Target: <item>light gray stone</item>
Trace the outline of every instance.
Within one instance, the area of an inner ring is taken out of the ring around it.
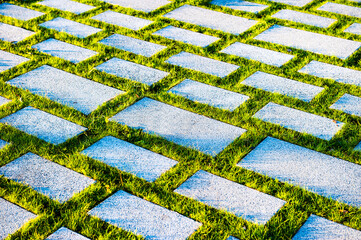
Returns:
[[[227,240],[239,240],[239,239],[232,236],[231,236],[226,239]]]
[[[123,171],[131,173],[150,182],[154,182],[162,174],[177,164],[177,162],[171,159],[143,148],[111,136],[107,136],[84,150],[81,153]]]
[[[30,59],[17,55],[4,51],[0,50],[0,73],[7,70],[12,68],[27,61]]]
[[[37,3],[39,4],[50,7],[58,9],[64,11],[68,11],[76,14],[80,14],[90,10],[95,9],[95,7],[78,2],[70,0],[46,0]]]
[[[346,29],[345,28],[344,32],[349,33],[351,33],[361,35],[361,24],[359,23],[354,23]]]
[[[56,145],[62,143],[66,141],[70,138],[74,137],[80,134],[86,130],[86,128],[48,113],[42,111],[29,106],[14,113],[0,120],[0,123],[6,123],[24,132],[37,137],[45,141]]]
[[[13,79],[7,82],[9,84],[24,89],[29,90],[31,93],[39,95],[68,106],[72,107],[85,114],[89,114],[101,105],[119,95],[124,93],[123,91],[101,84],[55,68],[45,65],[38,68]]]
[[[331,104],[330,108],[340,110],[346,112],[346,113],[355,115],[361,117],[361,98],[348,94],[344,94],[339,100],[332,105]]]
[[[209,118],[160,102],[147,98],[142,99],[114,116],[110,120],[138,129],[142,129],[143,131],[161,136],[168,140],[184,146],[193,148],[207,154],[214,156],[223,150],[227,146],[247,130]]]
[[[280,67],[295,57],[292,55],[279,52],[259,47],[239,42],[235,42],[226,48],[221,51],[223,53],[234,55],[248,59],[253,60],[254,60],[267,64],[275,66]]]
[[[282,200],[242,185],[209,173],[202,170],[197,172],[185,182],[176,189],[175,192],[184,195],[221,210],[225,210],[254,223],[262,224],[266,224],[274,215],[286,202]]]
[[[227,7],[236,10],[246,11],[248,12],[257,13],[267,8],[268,6],[269,5],[260,4],[252,2],[250,2],[242,0],[214,0],[210,2],[212,4],[224,7]]]
[[[5,141],[1,139],[0,140],[0,150],[5,147],[5,146],[9,144],[10,143],[8,143]],[[1,216],[1,215],[0,214],[0,216]]]
[[[25,21],[44,15],[44,13],[30,9],[15,5],[8,3],[4,3],[0,4],[0,15],[2,15]]]
[[[355,148],[354,150],[357,151],[361,151],[361,141]]]
[[[326,2],[326,3],[317,9],[318,10],[336,13],[351,16],[361,18],[361,8],[357,7],[349,6],[347,5],[330,2]]]
[[[240,83],[245,85],[257,88],[274,93],[279,93],[288,96],[297,98],[304,101],[309,102],[317,95],[323,91],[324,89],[321,87],[316,86],[293,80],[266,73],[258,71],[249,77]]]
[[[303,133],[307,133],[319,138],[326,140],[330,140],[342,127],[344,123],[335,121],[331,119],[324,117],[305,112],[295,109],[287,107],[270,102],[264,107],[255,114],[254,117],[267,122],[280,125],[283,127],[287,128]]]
[[[239,68],[239,66],[232,64],[213,59],[186,52],[182,52],[171,57],[164,62],[182,67],[205,73],[212,75],[223,78],[235,71]]]
[[[10,102],[11,100],[8,99],[1,96],[0,97],[0,106],[1,106]]]
[[[64,227],[62,227],[48,237],[47,236],[46,240],[90,240],[90,239],[83,236],[79,234]]]
[[[136,10],[147,12],[149,12],[153,11],[170,3],[172,3],[168,0],[100,0],[111,4],[117,5],[128,8],[132,8]]]
[[[157,44],[138,39],[118,34],[114,34],[100,41],[99,42],[108,46],[114,47],[122,50],[127,51],[147,57],[150,57],[163,50],[168,47]]]
[[[164,17],[174,19],[180,21],[186,22],[204,27],[222,31],[238,35],[239,34],[244,32],[253,26],[257,23],[257,21],[244,18],[215,11],[203,8],[193,6],[189,5],[183,5],[183,6],[168,13],[164,15]]]
[[[269,1],[281,3],[294,6],[301,7],[302,7],[312,2],[314,0],[269,0]]]
[[[312,214],[307,220],[297,233],[292,239],[293,240],[331,240],[329,239],[336,240],[356,240],[361,239],[361,231],[356,230],[351,228],[318,216]]]
[[[111,74],[122,78],[126,78],[135,81],[148,85],[152,85],[152,84],[157,82],[169,75],[169,73],[156,69],[124,60],[117,58],[113,58],[103,63],[96,67],[99,71],[103,71],[109,74]]]
[[[36,33],[19,27],[18,27],[3,23],[0,23],[0,40],[6,41],[9,42],[16,43],[25,39],[35,34]]]
[[[227,110],[233,111],[243,103],[249,99],[249,97],[245,95],[234,92],[216,87],[195,81],[187,79],[172,88],[168,92],[175,94],[180,95],[193,101],[211,105],[211,106]]]
[[[17,182],[27,185],[37,191],[47,196],[53,200],[57,200],[62,203],[69,200],[73,195],[83,190],[95,182],[95,181],[77,172],[71,170],[65,167],[43,158],[33,153],[28,153],[11,162],[0,168],[0,175]]]
[[[147,239],[155,240],[158,239],[185,239],[195,232],[202,224],[173,211],[167,209],[130,194],[124,191],[120,190],[108,198],[90,211],[89,214],[97,217],[111,224],[119,227],[127,231],[142,235]]]
[[[258,40],[284,45],[316,53],[331,56],[335,56],[342,59],[346,59],[357,50],[361,47],[361,42],[358,42],[340,38],[335,37],[302,30],[276,25],[271,27],[254,38]]]

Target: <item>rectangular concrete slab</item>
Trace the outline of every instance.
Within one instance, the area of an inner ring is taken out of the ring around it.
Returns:
[[[8,99],[1,96],[0,97],[0,106],[1,106],[10,102],[11,100]]]
[[[359,23],[353,23],[353,24],[348,27],[348,28],[344,30],[344,32],[349,33],[351,33],[361,35],[361,24]]]
[[[80,134],[86,130],[86,128],[43,111],[34,108],[29,106],[14,113],[4,118],[0,119],[0,123],[6,123],[28,134],[33,135],[47,142],[57,145],[62,143]]]
[[[301,7],[302,7],[312,2],[314,0],[269,0],[269,1],[281,3],[294,6]]]
[[[172,3],[168,0],[100,0],[111,4],[117,5],[128,8],[130,8],[141,11],[148,12],[146,13],[153,11],[170,3]]]
[[[262,142],[241,161],[238,166],[248,169],[281,181],[290,183],[307,189],[323,196],[331,198],[357,207],[361,207],[361,199],[360,195],[361,189],[361,166],[338,158],[334,157],[271,137],[268,137]]]
[[[335,56],[342,59],[346,59],[357,50],[361,47],[361,42],[358,42],[326,35],[306,31],[282,26],[278,25],[275,25],[255,37],[255,39],[300,49],[320,54],[331,56]]]
[[[239,240],[239,239],[232,236],[231,236],[226,239],[227,240]]]
[[[9,42],[16,43],[25,39],[35,34],[36,33],[19,27],[18,27],[3,23],[0,23],[0,40]]]
[[[0,4],[0,15],[2,15],[25,21],[42,16],[44,13],[30,9],[23,7],[7,3],[4,3]]]
[[[199,7],[188,5],[183,5],[183,6],[172,11],[164,15],[164,17],[174,19],[180,21],[186,22],[204,27],[222,31],[230,33],[237,35],[246,31],[257,23],[257,21],[248,19],[211,10]]]
[[[148,133],[158,135],[177,144],[195,149],[212,156],[215,156],[237,138],[247,131],[244,129],[231,125],[209,118],[160,102],[147,98],[142,99],[114,116],[110,120],[115,121],[119,123],[133,128],[140,129]]]
[[[79,234],[64,227],[62,227],[55,232],[46,238],[46,240],[90,240],[90,239],[83,236]]]
[[[80,14],[90,10],[95,9],[95,7],[93,6],[70,0],[45,0],[37,3],[39,4],[58,9],[64,11],[68,11],[76,14]]]
[[[118,34],[114,34],[98,42],[100,43],[126,51],[132,52],[132,53],[141,55],[146,57],[150,57],[167,48],[166,46],[161,45],[134,38]]]
[[[9,144],[9,143],[1,139],[0,140],[0,150],[5,147],[5,146]]]
[[[214,42],[219,40],[219,38],[207,35],[192,31],[176,27],[170,26],[168,26],[152,34],[160,36],[170,39],[193,45],[202,47],[206,47]]]
[[[361,117],[361,98],[359,97],[348,94],[344,94],[341,98],[332,105],[331,104],[330,108],[340,110],[346,112],[346,113],[355,115]]]
[[[326,3],[317,9],[318,10],[336,13],[351,16],[361,18],[361,8],[357,7],[349,6],[347,5],[330,2],[326,2]]]
[[[181,52],[181,53],[174,55],[164,62],[182,67],[205,73],[219,77],[223,78],[235,71],[239,68],[239,66],[232,64],[213,59],[186,52]]]
[[[109,136],[107,136],[84,150],[81,153],[123,171],[131,173],[150,182],[154,182],[162,174],[177,164],[177,162],[171,159],[125,141]]]
[[[153,23],[154,22],[146,19],[136,17],[121,13],[108,10],[95,16],[90,19],[92,19],[108,23],[109,24],[131,29],[136,31],[141,29]]]
[[[257,13],[267,8],[268,6],[269,5],[260,4],[252,2],[250,2],[242,0],[214,0],[210,2],[212,4],[224,7],[227,7],[235,10],[239,10],[248,12]]]
[[[316,86],[293,80],[266,73],[258,71],[249,77],[240,83],[242,84],[274,93],[279,93],[288,96],[292,97],[297,98],[304,101],[309,102],[317,95],[323,91],[324,89],[321,87]]]
[[[174,239],[185,240],[199,228],[202,224],[175,212],[130,194],[121,190],[111,196],[94,208],[89,213],[90,215],[98,217],[104,221],[121,228],[124,230],[133,232],[133,233],[142,235],[146,239],[150,239],[154,240],[161,239]]]
[[[151,85],[159,81],[169,75],[169,73],[142,65],[124,60],[117,58],[113,58],[97,66],[96,69],[122,78],[126,78],[135,81],[148,85]]]
[[[80,192],[95,182],[94,180],[58,164],[43,158],[33,153],[28,153],[11,162],[0,168],[0,175],[17,182],[25,184],[37,191],[47,196],[53,200],[58,200],[62,203],[69,200],[73,195]]]
[[[361,141],[355,148],[354,150],[357,151],[361,151]]]
[[[253,60],[254,60],[267,64],[275,66],[280,67],[295,57],[292,55],[279,52],[259,47],[239,42],[235,42],[221,51],[223,53],[234,55],[248,59]]]
[[[245,95],[234,92],[202,83],[188,79],[186,79],[180,83],[169,90],[168,92],[185,97],[193,101],[211,105],[211,106],[231,111],[235,110],[238,107],[243,103],[249,99],[249,97]]]
[[[227,211],[254,223],[262,224],[266,224],[286,202],[282,200],[258,191],[237,183],[218,176],[214,175],[202,170],[197,172],[185,182],[176,189],[175,192],[199,201],[218,209]]]
[[[4,51],[0,50],[0,73],[7,70],[12,68],[27,61],[30,59],[17,55]]]

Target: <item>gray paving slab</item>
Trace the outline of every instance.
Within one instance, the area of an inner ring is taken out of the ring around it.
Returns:
[[[58,9],[64,11],[68,11],[76,14],[80,14],[91,10],[96,8],[96,7],[85,4],[78,2],[70,0],[45,0],[37,3],[39,4]]]
[[[329,140],[343,127],[344,123],[340,122],[335,122],[334,120],[309,113],[270,102],[253,116],[254,117],[267,122],[280,125],[283,127],[287,128],[303,133],[307,133],[319,138],[326,140]]]
[[[257,23],[257,21],[244,18],[215,11],[199,7],[188,5],[183,5],[183,6],[172,11],[164,15],[164,17],[174,19],[180,21],[186,22],[204,27],[222,31],[230,33],[237,35],[246,31]]]
[[[359,23],[353,23],[353,24],[348,27],[348,28],[344,30],[344,32],[349,33],[351,33],[361,35],[361,24]]]
[[[4,51],[0,50],[0,73],[7,70],[12,68],[16,66],[25,62],[29,61],[29,59],[21,56]]]
[[[140,129],[148,133],[158,135],[177,144],[195,149],[207,154],[214,156],[220,152],[232,142],[247,130],[209,118],[160,102],[147,98],[142,99],[124,110],[120,112],[110,119],[124,125],[127,125],[133,128]]]
[[[242,0],[214,0],[210,2],[212,4],[224,7],[227,7],[235,10],[239,10],[248,12],[257,13],[269,7],[268,6],[268,5],[261,4],[253,2],[250,2]]]
[[[124,60],[117,58],[113,58],[95,67],[100,71],[103,71],[110,74],[123,78],[125,78],[142,83],[147,85],[151,85],[159,81],[169,75],[169,73],[142,65]]]
[[[57,57],[62,58],[69,61],[73,63],[78,63],[85,60],[98,54],[97,52],[84,48],[55,39],[51,38],[32,46],[32,48],[36,49],[41,52]]]
[[[0,6],[0,15],[2,15],[25,21],[44,15],[44,13],[30,9],[23,7],[15,5],[8,3],[1,3]]]
[[[123,171],[131,173],[150,182],[153,182],[171,168],[175,166],[178,162],[166,157],[130,143],[110,136],[107,136],[97,142],[84,150],[81,153]]]
[[[18,27],[3,23],[0,22],[0,40],[9,42],[16,43],[25,39],[35,34],[36,33],[19,27]]]
[[[46,240],[90,240],[90,239],[83,236],[79,234],[64,227],[62,227],[55,232],[46,238]]]
[[[117,96],[124,93],[123,91],[119,90],[85,78],[63,71],[47,65],[43,65],[43,66],[10,80],[6,83],[27,90],[34,94],[42,96],[59,103],[72,107],[85,114],[89,114],[103,104]]]
[[[37,155],[29,152],[0,168],[0,175],[17,182],[27,185],[38,192],[47,196],[53,200],[57,200],[62,203],[69,200],[73,195],[80,192],[95,182],[94,180],[79,173],[71,170],[63,166],[48,160]]]
[[[1,96],[0,97],[0,106],[1,106],[10,102],[11,100],[8,99]]]
[[[223,78],[235,71],[240,67],[236,65],[209,58],[190,53],[182,51],[184,52],[174,55],[164,62],[193,70],[198,71],[219,77]]]
[[[346,226],[312,214],[292,239],[293,240],[308,240],[312,239],[323,240],[356,240],[361,239],[361,231],[356,230]]]
[[[275,66],[280,67],[295,57],[292,55],[279,52],[259,47],[239,42],[235,42],[221,51],[223,53],[234,55],[248,59],[253,60],[254,60],[267,64]]]
[[[227,240],[239,240],[239,239],[232,236],[231,236],[226,239]]]
[[[152,34],[164,37],[170,39],[193,45],[202,47],[206,47],[216,41],[220,40],[219,38],[212,36],[180,28],[172,26],[168,26],[155,32]]]
[[[142,235],[146,239],[156,240],[157,239],[186,239],[198,229],[202,224],[180,214],[130,194],[124,191],[120,190],[108,198],[90,211],[89,215],[96,216],[109,223],[131,232]]]
[[[361,141],[355,148],[354,150],[357,151],[361,151]]]
[[[9,144],[10,143],[8,143],[5,141],[1,139],[0,140],[0,150],[5,147],[5,146]],[[0,216],[1,216],[1,215],[0,214]]]
[[[136,31],[141,29],[153,23],[154,22],[146,19],[136,17],[121,13],[108,10],[95,16],[90,19],[92,19],[108,23],[109,24],[116,25],[122,27],[131,29]]]
[[[146,12],[150,12],[155,10],[166,5],[172,3],[168,0],[100,0],[111,4],[118,5],[124,7]]]
[[[0,119],[0,123],[6,123],[24,132],[37,137],[45,141],[56,145],[64,142],[71,138],[76,136],[80,134],[86,130],[86,128],[61,118],[29,106],[14,113],[4,118]]]
[[[312,2],[314,0],[269,0],[269,1],[281,3],[294,6],[301,7],[302,7]]]
[[[97,28],[87,25],[73,21],[59,17],[56,18],[38,25],[40,26],[51,29],[61,32],[64,32],[68,34],[73,35],[80,38],[85,38],[89,36],[99,32],[103,30],[98,28]]]
[[[326,2],[326,3],[317,9],[318,10],[336,13],[351,16],[361,18],[361,8],[357,7],[349,6],[347,5],[330,2]]]
[[[166,46],[161,45],[134,38],[118,34],[114,34],[98,42],[100,43],[126,51],[132,52],[132,53],[141,55],[146,57],[150,57],[167,48]]]
[[[340,38],[335,37],[302,30],[291,28],[278,25],[275,25],[255,37],[255,39],[300,49],[320,54],[331,56],[335,56],[342,59],[346,59],[357,50],[361,47],[361,42],[358,42]]]
[[[249,97],[245,95],[227,90],[209,85],[188,79],[186,79],[180,83],[169,90],[168,92],[182,96],[196,102],[198,102],[211,105],[211,106],[227,110],[233,111],[243,103],[249,99]]]
[[[191,198],[221,210],[225,210],[254,223],[262,224],[266,224],[286,202],[282,200],[258,191],[237,183],[201,170],[197,172],[185,182],[176,189],[175,192]]]
[[[346,112],[346,113],[355,115],[361,117],[361,98],[359,97],[348,94],[344,94],[343,96],[332,105],[331,104],[330,108],[340,110]]]
[[[279,93],[288,96],[292,97],[297,98],[304,101],[309,102],[317,95],[323,91],[324,89],[321,87],[316,86],[293,80],[266,73],[258,71],[249,77],[240,83],[242,84],[274,93]]]
[[[8,235],[12,234],[21,228],[24,224],[33,219],[37,217],[36,215],[10,202],[2,198],[0,198],[0,239],[5,239]]]

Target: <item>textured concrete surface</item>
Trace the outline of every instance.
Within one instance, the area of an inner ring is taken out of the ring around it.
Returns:
[[[10,102],[11,100],[8,99],[1,96],[0,97],[0,106],[1,106]]]
[[[25,21],[42,16],[44,13],[27,8],[26,8],[8,3],[1,3],[0,6],[0,15],[2,15],[6,16]]]
[[[361,24],[359,23],[354,23],[352,24],[347,28],[343,31],[347,33],[351,33],[361,35]]]
[[[231,236],[226,239],[227,240],[239,240],[239,239],[232,236]]]
[[[361,141],[355,148],[354,150],[357,151],[361,151]]]
[[[7,70],[12,68],[16,66],[25,62],[29,61],[29,59],[21,56],[4,51],[0,50],[0,73]]]
[[[90,240],[90,239],[83,236],[79,234],[64,227],[62,227],[55,232],[46,238],[46,240]]]
[[[91,10],[96,8],[93,6],[70,0],[45,0],[37,3],[39,4],[50,7],[65,11],[68,11],[76,14],[80,14]]]
[[[269,1],[281,3],[294,6],[301,7],[302,7],[308,4],[309,3],[310,3],[314,0],[271,0]]]
[[[0,139],[0,150],[5,147],[5,146],[9,144],[10,143],[8,143],[5,141]]]
[[[9,42],[16,43],[25,39],[35,34],[36,33],[19,27],[18,27],[3,23],[0,23],[0,40],[6,41]]]
[[[239,10],[248,12],[257,13],[269,7],[267,6],[269,5],[259,4],[257,3],[240,0],[215,0],[211,1],[211,5],[212,4],[224,7],[227,7],[235,10]]]
[[[360,8],[346,5],[342,4],[335,3],[331,2],[326,2],[326,3],[317,9],[318,10],[336,13],[351,16],[361,18],[361,13]]]
[[[170,3],[172,3],[168,0],[100,0],[111,4],[118,5],[123,7],[130,8],[141,11],[148,12],[146,13],[153,11]]]
[[[361,117],[361,98],[359,97],[348,94],[344,94],[343,96],[332,105],[331,104],[330,108],[340,110],[345,112],[351,114]]]

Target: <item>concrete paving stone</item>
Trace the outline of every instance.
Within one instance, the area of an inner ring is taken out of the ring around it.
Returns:
[[[305,24],[314,26],[319,27],[326,28],[337,21],[336,19],[329,18],[307,13],[295,11],[293,10],[283,9],[271,16],[274,18],[282,19]]]
[[[98,54],[97,52],[84,48],[64,42],[51,38],[32,46],[32,48],[36,49],[41,52],[49,54],[49,55],[65,59],[73,63],[78,63],[85,60]]]
[[[169,73],[142,65],[124,60],[117,58],[113,58],[97,66],[96,69],[100,71],[103,71],[109,74],[139,82],[147,85],[151,85],[159,81],[169,75]]]
[[[95,16],[90,19],[92,19],[104,22],[122,27],[131,29],[136,31],[141,29],[153,23],[154,22],[146,19],[136,17],[121,13],[108,10]]]
[[[27,61],[29,61],[29,59],[21,56],[4,51],[0,50],[0,73],[7,70],[12,68]]]
[[[64,227],[62,227],[48,237],[47,236],[46,240],[90,240],[90,239],[83,236],[79,234]]]
[[[9,144],[9,143],[1,139],[0,140],[0,149],[4,148],[5,146]],[[1,216],[1,215],[0,214],[0,216]]]
[[[238,107],[243,103],[249,99],[249,97],[245,95],[234,92],[202,83],[188,79],[187,79],[167,91],[177,95],[180,95],[193,101],[211,105],[211,106],[231,111],[235,110]]]
[[[361,141],[355,148],[354,150],[357,151],[361,151]]]
[[[240,83],[242,84],[274,93],[279,93],[288,96],[296,98],[308,102],[310,102],[313,98],[324,90],[324,88],[297,81],[258,71],[249,77]]]
[[[47,65],[44,65],[38,68],[13,79],[12,79],[6,83],[29,91],[32,93],[48,98],[53,101],[72,107],[85,114],[89,114],[103,104],[117,96],[124,93],[123,91],[119,90],[85,78],[63,71]]]
[[[340,38],[335,37],[302,30],[291,28],[278,25],[275,25],[255,37],[255,39],[300,49],[320,54],[331,56],[335,56],[342,59],[346,59],[357,50],[361,47],[361,42],[358,42]]]
[[[198,71],[212,75],[223,78],[235,71],[240,67],[236,65],[209,58],[186,52],[181,52],[181,53],[174,55],[164,62],[193,70]]]
[[[349,33],[351,33],[361,35],[361,24],[359,23],[353,23],[353,24],[348,27],[348,28],[344,30],[344,32]]]
[[[140,129],[148,133],[158,135],[177,144],[195,149],[212,156],[215,156],[237,138],[247,131],[243,129],[223,122],[222,122],[200,115],[160,102],[148,98],[144,98],[124,110],[120,112],[110,119],[119,123],[133,128]]]
[[[290,183],[307,189],[323,196],[331,198],[357,207],[361,207],[361,197],[359,193],[361,192],[361,166],[357,164],[353,163],[334,157],[309,149],[277,139],[268,137],[262,142],[241,161],[238,166],[245,168],[281,181]]]
[[[216,41],[220,40],[219,38],[212,36],[180,28],[172,26],[168,26],[155,32],[152,34],[164,37],[170,39],[193,45],[202,47],[206,47]]]
[[[205,204],[221,210],[225,210],[254,223],[262,224],[266,224],[286,202],[282,200],[258,191],[237,183],[201,170],[197,172],[185,182],[176,189],[175,192],[199,201]]]
[[[87,25],[73,21],[59,17],[43,23],[38,26],[40,26],[51,29],[61,32],[64,32],[68,34],[73,35],[80,38],[85,38],[89,36],[99,32],[103,30],[98,28],[97,28]]]
[[[202,224],[173,211],[167,209],[121,190],[120,190],[108,198],[90,211],[89,214],[97,217],[111,224],[119,227],[127,231],[142,235],[146,239],[156,240],[159,239],[186,239],[198,229]]]
[[[0,106],[1,106],[10,102],[11,100],[8,99],[1,96],[0,97]]]
[[[14,233],[21,228],[24,224],[33,219],[37,217],[36,215],[10,202],[2,198],[0,198],[0,239],[4,239],[9,235]]]
[[[193,6],[189,5],[183,5],[183,6],[172,11],[164,15],[164,17],[174,19],[180,21],[186,22],[204,27],[222,31],[230,33],[237,35],[246,31],[257,23],[257,21],[244,18],[232,15],[227,14],[220,12],[198,7]]]
[[[130,143],[110,136],[107,136],[97,142],[84,150],[81,153],[123,171],[131,173],[150,182],[153,182],[171,168],[175,166],[178,162],[166,157]]]
[[[141,11],[147,12],[147,13],[155,10],[166,5],[172,3],[168,0],[100,0],[110,4],[117,5],[128,8],[130,8]]]
[[[248,59],[253,60],[254,60],[267,64],[275,66],[280,67],[295,57],[292,55],[279,52],[259,47],[239,42],[235,42],[221,51],[223,53],[234,55]]]
[[[30,9],[15,5],[8,3],[4,3],[0,4],[0,15],[2,15],[25,21],[44,15],[44,13]]]
[[[269,0],[269,1],[281,3],[294,6],[301,7],[302,7],[312,2],[314,0]]]
[[[56,145],[64,142],[71,138],[76,136],[80,134],[86,130],[86,128],[69,121],[29,106],[14,113],[4,118],[0,119],[0,123],[8,124],[28,134],[33,135],[45,141]]]
[[[70,0],[45,0],[37,3],[39,4],[58,9],[64,11],[68,11],[76,14],[80,14],[96,8],[96,7],[88,5],[78,2]]]
[[[312,239],[323,240],[356,240],[361,239],[361,231],[356,230],[346,226],[312,214],[292,239],[293,240],[308,240]]]
[[[231,236],[226,239],[227,240],[239,240],[239,239],[232,236]]]
[[[342,127],[345,124],[341,122],[334,122],[334,120],[309,113],[270,102],[264,107],[255,114],[254,117],[260,120],[280,125],[286,128],[303,133],[307,133],[319,138],[326,140],[330,140]]]
[[[361,8],[357,7],[349,6],[347,5],[330,2],[326,2],[326,3],[317,9],[318,10],[324,11],[341,14],[356,17],[361,18]]]
[[[94,180],[79,173],[71,170],[63,166],[43,158],[35,154],[29,152],[0,168],[0,175],[4,175],[4,177],[23,184],[27,185],[38,192],[47,196],[53,200],[58,200],[62,203],[69,200],[73,195],[80,192],[95,182]]]
[[[130,37],[118,34],[114,34],[98,42],[100,43],[126,51],[132,52],[132,53],[141,55],[146,57],[150,57],[167,48],[166,46],[161,45]]]
[[[348,94],[344,94],[341,98],[332,105],[331,104],[330,108],[340,110],[346,112],[346,113],[355,115],[361,117],[361,98]]]
[[[0,40],[9,42],[16,43],[25,39],[35,34],[36,33],[19,27],[18,27],[3,23],[0,22]]]
[[[224,7],[227,7],[235,10],[239,10],[248,12],[257,13],[269,7],[267,6],[269,5],[260,4],[252,2],[250,2],[242,0],[214,0],[210,2],[212,4]]]

